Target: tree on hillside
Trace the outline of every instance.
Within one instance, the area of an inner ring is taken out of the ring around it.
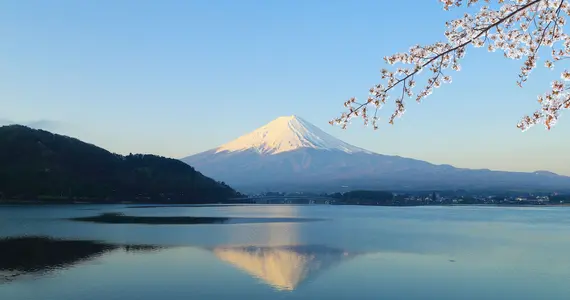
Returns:
[[[391,70],[383,69],[380,74],[383,81],[370,89],[370,94],[366,101],[360,102],[353,97],[343,104],[348,109],[339,117],[329,122],[333,125],[338,124],[345,129],[351,118],[360,117],[367,126],[371,121],[373,129],[377,129],[378,111],[386,102],[391,94],[397,107],[389,119],[390,124],[403,115],[406,109],[405,98],[412,98],[419,102],[443,84],[451,83],[450,69],[454,71],[460,71],[460,60],[464,57],[468,47],[485,48],[491,52],[502,51],[506,58],[524,60],[518,75],[517,84],[522,87],[539,61],[538,55],[541,49],[549,47],[550,57],[544,61],[545,67],[552,69],[560,61],[570,58],[570,37],[563,32],[566,25],[566,17],[570,15],[570,5],[568,0],[439,0],[446,11],[454,7],[466,7],[481,6],[477,13],[473,15],[466,13],[461,18],[446,22],[445,42],[439,42],[429,45],[416,45],[411,47],[407,53],[398,53],[383,58],[390,65],[401,64],[410,66],[397,67]],[[570,108],[570,83],[570,70],[563,70],[559,79],[553,81],[549,90],[538,98],[540,109],[530,115],[526,116],[516,126],[524,131],[536,124],[543,123],[548,130],[554,126],[562,110]]]

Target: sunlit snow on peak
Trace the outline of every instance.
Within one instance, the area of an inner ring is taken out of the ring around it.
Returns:
[[[349,153],[355,153],[359,152],[370,153],[369,151],[348,144],[326,133],[314,125],[303,119],[294,115],[280,117],[263,126],[216,149],[216,153],[227,151],[231,152],[238,151],[253,150],[262,154],[275,154],[303,148],[308,148],[333,151],[334,150]]]

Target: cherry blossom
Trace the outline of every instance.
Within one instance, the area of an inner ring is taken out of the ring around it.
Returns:
[[[543,63],[546,68],[552,69],[562,60],[570,58],[570,38],[564,31],[566,17],[570,16],[570,3],[566,0],[440,0],[445,10],[466,6],[471,7],[479,5],[478,12],[473,15],[465,13],[461,18],[446,22],[445,42],[439,42],[429,45],[414,45],[406,52],[384,57],[385,62],[389,65],[405,65],[392,69],[381,69],[382,82],[370,88],[367,100],[362,102],[353,97],[343,104],[348,111],[328,123],[346,128],[352,118],[361,117],[366,125],[371,122],[374,129],[378,129],[378,112],[386,103],[391,96],[396,107],[389,119],[390,125],[406,112],[406,98],[413,98],[419,103],[441,86],[453,82],[449,72],[461,70],[460,61],[464,58],[468,47],[485,48],[490,52],[502,51],[505,58],[523,60],[516,84],[522,87],[538,64],[540,50],[549,46],[550,58]],[[546,93],[538,96],[539,109],[531,115],[525,116],[516,126],[524,132],[535,124],[542,123],[550,130],[556,123],[562,110],[570,108],[570,71],[564,70],[560,76],[560,80],[554,80]]]

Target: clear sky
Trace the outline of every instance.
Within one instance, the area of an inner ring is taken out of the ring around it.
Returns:
[[[537,109],[536,95],[548,90],[550,81],[560,74],[538,67],[524,90],[515,85],[521,61],[504,60],[501,53],[488,53],[482,49],[470,49],[459,73],[452,73],[453,83],[437,90],[420,105],[410,101],[407,114],[392,127],[384,122],[377,132],[355,123],[346,132],[326,123],[343,111],[342,102],[352,96],[365,98],[369,88],[378,81],[383,56],[406,50],[413,44],[434,42],[443,39],[444,23],[461,12],[445,12],[437,0],[400,1],[376,0],[291,0],[285,1],[221,0],[165,1],[145,0],[8,0],[0,3],[0,122],[17,122],[71,135],[119,153],[151,153],[178,158],[216,147],[283,115],[296,114],[349,143],[384,154],[393,154],[463,167],[529,171],[548,170],[570,175],[570,112],[563,115],[559,125],[549,132],[539,126],[523,134],[515,127],[520,117]],[[390,104],[381,115],[386,119],[394,108]]]

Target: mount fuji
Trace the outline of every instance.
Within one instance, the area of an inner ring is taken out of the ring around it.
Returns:
[[[251,132],[217,148],[183,158],[182,160],[207,176],[223,181],[233,187],[244,192],[281,191],[301,191],[324,192],[359,189],[384,189],[394,191],[417,190],[448,190],[452,189],[485,190],[493,189],[542,190],[555,191],[570,190],[570,177],[558,175],[550,172],[540,171],[530,173],[481,170],[458,168],[448,165],[438,165],[415,159],[378,154],[343,142],[298,116],[287,116],[278,118]]]

